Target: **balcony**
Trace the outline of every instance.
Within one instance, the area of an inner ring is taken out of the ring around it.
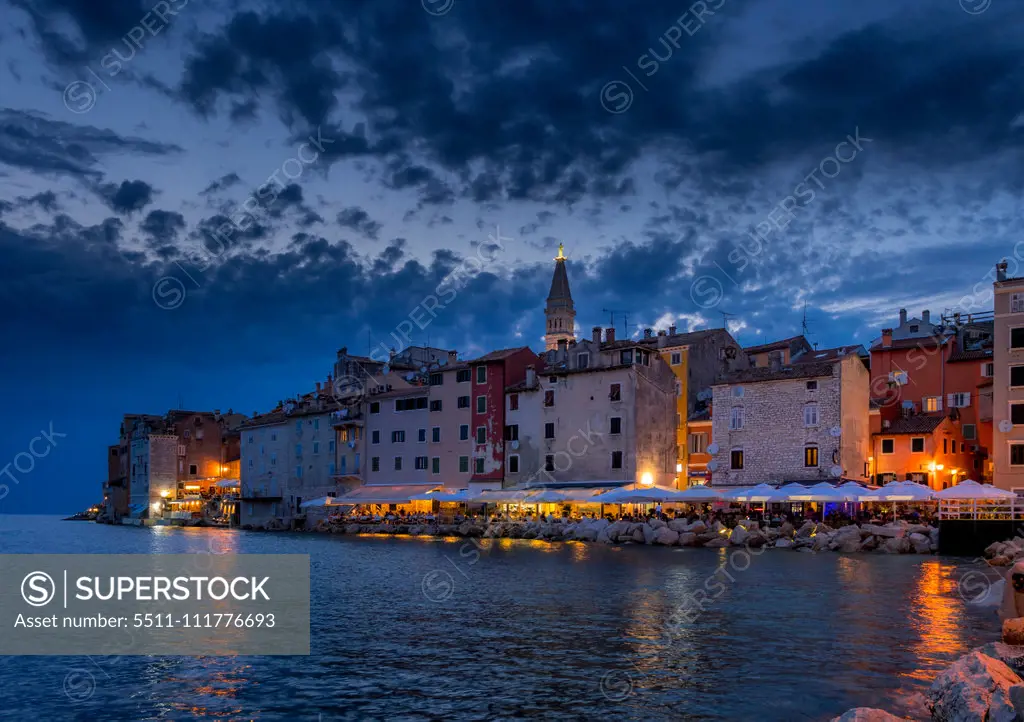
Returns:
[[[279,501],[283,498],[280,491],[276,485],[263,485],[261,486],[243,487],[241,490],[240,499],[244,501]]]

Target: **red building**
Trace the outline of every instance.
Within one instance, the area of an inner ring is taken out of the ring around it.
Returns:
[[[896,329],[883,329],[881,339],[871,347],[871,399],[878,404],[882,423],[891,425],[901,418],[918,415],[947,416],[957,422],[971,459],[966,470],[968,476],[980,481],[990,477],[989,459],[992,440],[992,328],[991,315],[943,318],[941,324],[930,324],[929,313],[925,312],[922,319],[906,319],[906,312],[901,310],[901,325]]]
[[[505,426],[505,388],[525,381],[527,367],[532,366],[539,370],[543,365],[542,359],[526,346],[491,352],[469,363],[471,374],[471,431],[474,441],[473,467],[470,488],[481,489],[501,488],[504,476],[505,462],[504,430]]]

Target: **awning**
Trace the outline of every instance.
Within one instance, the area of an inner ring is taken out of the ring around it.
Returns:
[[[990,484],[981,484],[976,481],[968,479],[950,488],[935,492],[934,497],[943,500],[982,500],[1013,499],[1017,496],[1014,492],[994,487]]]
[[[307,501],[301,503],[300,508],[322,507],[334,505],[335,499],[332,497],[325,496],[323,497]]]
[[[219,488],[236,488],[240,486],[240,480],[236,479],[223,479],[225,480],[218,481],[216,485]]]
[[[414,497],[420,497],[427,491],[438,488],[438,485],[395,485],[391,486],[381,485],[379,486],[362,486],[341,497],[336,498],[336,503],[347,504],[410,504]]]
[[[146,509],[148,505],[146,504],[133,504],[129,506],[131,516],[135,517],[140,516]]]

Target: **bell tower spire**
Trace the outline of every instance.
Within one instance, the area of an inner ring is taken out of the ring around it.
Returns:
[[[557,349],[559,340],[575,341],[575,309],[570,290],[566,267],[567,258],[564,253],[564,245],[559,243],[558,255],[554,258],[555,266],[551,285],[545,308],[546,324],[545,342],[547,351]]]

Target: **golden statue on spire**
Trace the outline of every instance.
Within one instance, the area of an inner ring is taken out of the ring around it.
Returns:
[[[564,254],[564,244],[560,242],[558,249],[558,256],[553,260],[559,261],[563,261],[568,259]]]

